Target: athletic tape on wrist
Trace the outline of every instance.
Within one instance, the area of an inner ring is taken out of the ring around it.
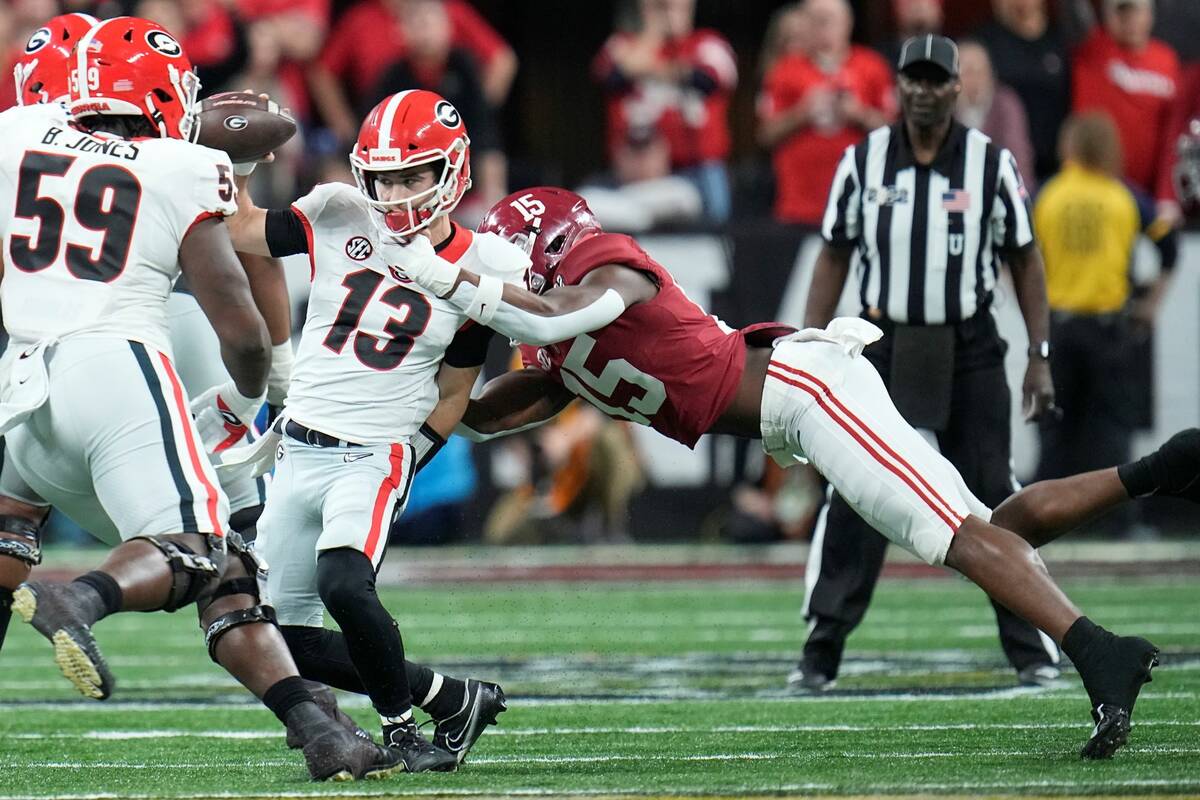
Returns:
[[[241,177],[249,176],[255,170],[257,162],[249,162],[245,163],[236,163],[232,165],[234,175]]]
[[[479,276],[479,284],[469,306],[465,311],[466,315],[480,324],[486,326],[491,322],[499,308],[503,292],[503,282],[495,276]]]

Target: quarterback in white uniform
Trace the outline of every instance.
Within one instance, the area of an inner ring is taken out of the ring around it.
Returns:
[[[90,629],[96,621],[119,611],[173,610],[196,603],[210,655],[272,709],[303,748],[313,778],[385,774],[401,766],[394,753],[362,741],[320,709],[295,667],[268,607],[258,603],[255,560],[228,527],[228,505],[203,447],[186,394],[172,361],[164,306],[181,268],[221,342],[231,380],[216,389],[211,400],[227,420],[243,422],[261,406],[269,367],[269,338],[222,220],[236,211],[232,168],[227,155],[195,144],[198,81],[179,43],[159,26],[142,19],[121,16],[88,29],[75,47],[72,82],[67,113],[56,103],[19,107],[0,114],[0,210],[0,246],[5,257],[0,299],[11,340],[0,373],[0,431],[6,431],[9,463],[27,488],[115,547],[102,566],[67,584],[38,580],[22,584],[13,594],[12,609],[51,641],[62,673],[85,695],[104,700],[115,685]],[[4,542],[13,541],[10,519],[3,517]],[[5,483],[0,494],[18,492]]]
[[[414,698],[441,724],[435,704],[447,682],[430,672],[419,687],[397,665],[403,661],[403,644],[394,622],[375,594],[375,573],[384,555],[390,521],[403,510],[418,459],[415,440],[448,384],[458,386],[462,410],[491,332],[472,323],[465,313],[408,281],[403,266],[415,253],[430,251],[509,283],[522,283],[529,260],[521,250],[496,236],[473,234],[447,217],[469,187],[469,141],[456,108],[433,92],[407,91],[385,98],[365,119],[351,160],[359,185],[323,184],[285,210],[256,209],[243,191],[231,229],[237,250],[280,257],[297,253],[309,254],[313,285],[281,429],[282,435],[274,476],[259,526],[258,551],[268,563],[267,593],[303,673],[308,639],[320,636],[326,607],[342,628],[345,646],[382,721],[386,743],[400,750],[410,770],[453,768],[465,751],[439,726],[433,748],[416,730],[410,713]],[[458,711],[464,700],[503,710],[502,693],[491,700],[475,680],[441,711]]]

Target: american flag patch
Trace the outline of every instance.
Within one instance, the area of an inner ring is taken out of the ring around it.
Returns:
[[[943,192],[941,205],[944,210],[951,213],[963,213],[970,209],[971,197],[969,192],[963,189],[957,189],[955,190]]]

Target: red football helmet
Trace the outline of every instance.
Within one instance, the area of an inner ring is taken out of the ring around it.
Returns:
[[[349,157],[358,188],[382,215],[380,229],[387,235],[407,237],[425,228],[437,217],[452,212],[470,187],[469,140],[461,116],[454,106],[436,93],[422,90],[407,90],[384,98],[367,116],[363,123],[355,146]],[[384,202],[377,198],[375,173],[394,171],[441,161],[441,174],[432,188],[408,198]]]
[[[94,115],[144,116],[162,137],[195,141],[199,127],[197,122],[199,81],[189,60],[178,41],[162,27],[148,20],[134,17],[118,17],[103,22],[90,30],[76,46],[74,68],[71,73],[68,110],[74,119]]]
[[[1190,121],[1177,141],[1177,162],[1173,176],[1179,201],[1185,208],[1194,209],[1200,206],[1200,117]]]
[[[90,15],[81,13],[71,13],[58,16],[50,20],[30,36],[21,55],[13,67],[18,105],[30,105],[42,103],[65,102],[69,93],[69,75],[71,67],[71,54],[74,46],[98,21]]]
[[[555,270],[568,251],[580,242],[602,232],[600,224],[582,197],[565,189],[554,187],[535,187],[510,194],[490,209],[478,228],[478,232],[491,232],[521,247],[531,259],[527,282],[529,290],[540,294],[555,285]]]

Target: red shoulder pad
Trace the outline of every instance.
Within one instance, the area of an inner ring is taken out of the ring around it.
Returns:
[[[632,237],[622,234],[602,233],[586,239],[570,249],[557,268],[557,276],[561,278],[563,283],[570,285],[577,284],[593,269],[612,264],[622,265],[648,273],[661,286],[666,270],[651,259]]]

